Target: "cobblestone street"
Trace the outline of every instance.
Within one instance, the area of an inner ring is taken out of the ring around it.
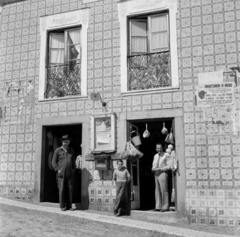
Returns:
[[[111,214],[76,210],[72,212],[62,212],[59,208],[32,204],[30,203],[1,198],[0,199],[0,237],[57,237],[65,236],[70,237],[74,236],[93,237],[97,236],[118,237],[126,236],[133,237],[174,237],[178,236],[191,237],[216,237],[239,236],[239,232],[233,230],[216,228],[211,230],[206,226],[188,226],[181,221],[177,221],[176,223],[170,223],[170,217],[169,219],[169,223],[161,223],[157,215],[155,219],[151,218],[150,219],[143,215],[134,213],[129,217],[115,217]]]
[[[46,237],[59,237],[64,236],[71,237],[82,236],[80,237],[110,236],[148,237],[160,236],[161,237],[166,237],[175,236],[169,234],[161,233],[154,231],[150,231],[133,228],[117,225],[112,224],[93,221],[86,219],[78,218],[59,214],[49,213],[44,212],[40,211],[29,210],[22,208],[12,206],[4,205],[0,205],[1,212],[0,213],[1,221],[1,225],[0,236],[3,237]]]

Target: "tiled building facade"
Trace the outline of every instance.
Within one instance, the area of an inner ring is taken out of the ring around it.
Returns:
[[[2,6],[0,42],[0,110],[0,195],[28,199],[35,198],[42,202],[42,179],[41,168],[45,164],[42,160],[44,143],[47,138],[48,126],[81,124],[83,166],[81,198],[82,208],[111,211],[115,196],[115,189],[111,174],[117,161],[110,161],[110,171],[99,171],[95,169],[95,162],[85,160],[85,155],[90,152],[91,136],[91,115],[105,114],[100,102],[93,101],[89,95],[98,92],[107,103],[107,113],[116,113],[116,151],[121,152],[125,146],[128,121],[171,118],[175,119],[176,147],[179,163],[179,173],[177,179],[177,211],[187,211],[190,223],[240,227],[240,137],[232,127],[236,126],[231,122],[228,129],[224,124],[208,122],[204,116],[204,110],[196,106],[194,97],[199,73],[225,70],[239,65],[240,0],[183,0],[143,1],[133,0],[125,1],[107,0],[27,0]],[[156,10],[169,12],[170,18],[171,57],[172,63],[172,87],[153,90],[127,91],[125,87],[126,82],[123,53],[126,56],[127,43],[125,36],[127,28],[124,20],[133,15],[152,12]],[[42,34],[55,29],[59,29],[60,25],[73,27],[76,22],[87,31],[81,42],[86,45],[82,50],[84,67],[81,72],[83,80],[81,96],[44,99],[44,77],[46,50],[43,46],[46,41]],[[235,88],[235,106],[238,113],[239,93]],[[71,11],[72,19],[63,18]],[[81,15],[79,19],[74,16]]]

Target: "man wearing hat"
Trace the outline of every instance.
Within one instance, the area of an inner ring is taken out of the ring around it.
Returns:
[[[75,159],[74,152],[72,148],[68,147],[71,140],[68,135],[63,135],[61,139],[62,143],[62,146],[56,149],[54,153],[52,161],[52,165],[54,169],[57,173],[57,181],[59,192],[59,199],[60,207],[62,211],[70,210],[72,211],[73,188],[75,164]]]

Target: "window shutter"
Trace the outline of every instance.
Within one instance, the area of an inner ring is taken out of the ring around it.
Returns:
[[[149,16],[149,25],[150,33],[149,31],[150,37],[150,52],[168,51],[169,49],[169,39],[168,14],[163,14],[159,15]]]
[[[133,19],[135,20],[130,20],[130,54],[136,54],[147,53],[147,19],[145,20],[137,20]]]
[[[49,64],[64,64],[64,33],[50,33],[49,38]]]

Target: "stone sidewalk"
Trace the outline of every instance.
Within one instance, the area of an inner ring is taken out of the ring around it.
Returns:
[[[146,230],[153,231],[170,234],[178,236],[191,237],[228,237],[232,235],[217,234],[200,231],[183,228],[172,226],[156,223],[151,223],[140,220],[135,220],[127,218],[121,217],[115,218],[117,217],[102,214],[92,213],[87,211],[83,211],[77,210],[73,212],[62,212],[59,208],[40,205],[33,204],[0,197],[0,203],[13,206],[34,210],[51,213],[56,213],[62,215],[69,216],[86,219],[91,221],[95,221],[105,223],[124,226]]]

